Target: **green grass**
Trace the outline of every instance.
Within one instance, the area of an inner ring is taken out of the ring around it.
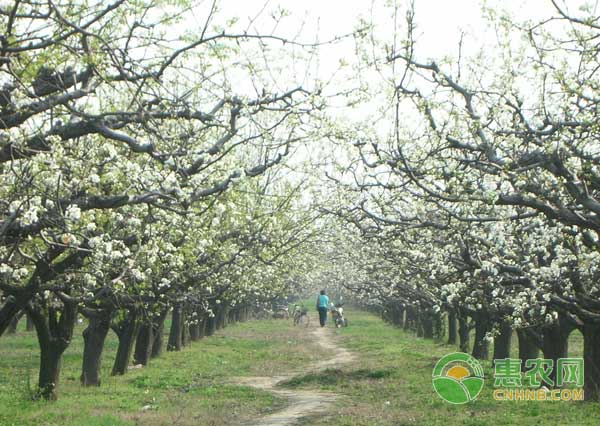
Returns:
[[[560,425],[597,425],[600,417],[600,403],[495,401],[492,396],[493,386],[491,361],[484,362],[486,384],[478,399],[472,403],[457,406],[444,402],[434,393],[431,380],[433,367],[439,358],[448,353],[457,351],[457,347],[416,337],[412,334],[383,323],[379,318],[370,314],[346,309],[351,326],[338,331],[339,343],[355,353],[357,358],[351,365],[318,373],[293,378],[284,385],[292,387],[306,387],[332,391],[344,395],[325,419],[319,420],[320,424],[333,426],[468,425],[517,425],[521,426]],[[570,343],[572,356],[581,356],[582,340],[580,333],[573,333]],[[305,425],[315,424],[315,419],[307,419]],[[516,356],[516,340],[513,349]]]
[[[331,356],[314,346],[314,336],[302,327],[293,327],[290,320],[265,320],[233,325],[213,336],[197,342],[177,353],[165,353],[146,368],[134,368],[125,376],[109,377],[118,341],[111,332],[107,340],[102,373],[103,383],[100,388],[82,388],[79,384],[82,347],[81,332],[84,326],[78,326],[75,339],[65,354],[58,401],[50,403],[30,400],[30,391],[36,383],[38,351],[35,333],[27,333],[21,327],[17,335],[0,337],[0,425],[81,425],[104,426],[141,425],[238,425],[244,420],[268,414],[282,405],[283,401],[266,392],[235,384],[235,376],[270,376],[292,371],[308,370],[316,361]],[[324,424],[335,426],[467,425],[517,425],[521,426],[560,425],[596,425],[600,414],[600,404],[560,402],[529,402],[493,401],[491,361],[485,363],[486,384],[477,401],[459,407],[445,403],[434,393],[431,382],[432,368],[440,357],[457,349],[439,342],[417,338],[412,334],[387,325],[371,314],[345,309],[351,326],[334,331],[340,343],[357,355],[352,364],[339,368],[299,375],[287,381],[286,387],[330,390],[342,396],[329,411],[325,419],[305,419],[305,425]],[[581,355],[582,341],[580,333],[573,333],[570,343],[572,357]],[[517,351],[516,340],[512,351]]]
[[[119,425],[213,425],[238,424],[241,419],[269,413],[284,402],[267,392],[233,384],[233,376],[274,375],[312,363],[320,356],[320,352],[315,349],[305,331],[291,326],[291,321],[279,320],[267,320],[231,325],[216,335],[194,343],[180,352],[166,352],[147,367],[132,369],[125,376],[111,377],[110,373],[117,346],[117,340],[113,333],[109,333],[103,357],[102,386],[98,388],[82,388],[79,383],[82,355],[82,326],[77,327],[74,340],[65,353],[59,388],[59,398],[57,402],[32,401],[30,395],[36,383],[38,363],[38,348],[35,332],[25,332],[21,323],[17,335],[5,335],[0,338],[0,425],[35,425],[39,426],[70,425],[114,426]]]

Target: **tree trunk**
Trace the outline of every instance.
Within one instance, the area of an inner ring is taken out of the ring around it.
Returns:
[[[168,309],[163,309],[158,317],[153,322],[153,341],[151,353],[151,358],[155,358],[161,355],[163,346],[164,336],[164,326],[166,318],[168,314]]]
[[[23,307],[13,296],[9,296],[4,302],[0,309],[0,336],[12,325],[15,317]]]
[[[26,314],[26,331],[31,332],[29,331],[34,331],[35,327],[32,320],[30,315],[28,314]]]
[[[421,311],[417,310],[415,315],[416,335],[418,337],[422,337],[424,336],[424,332],[423,315]]]
[[[154,329],[153,324],[151,320],[147,320],[140,326],[136,341],[134,355],[134,364],[140,364],[146,366],[150,360],[154,341]]]
[[[186,346],[189,345],[191,339],[190,336],[190,330],[189,326],[190,326],[186,313],[186,312],[185,308],[182,312],[182,324],[181,331],[182,335],[181,336],[182,346]]]
[[[536,342],[535,337],[532,330],[526,329],[517,329],[518,342],[519,348],[519,357],[521,361],[521,370],[526,372],[526,361],[529,359],[537,359],[539,356],[539,346],[541,342]]]
[[[600,326],[595,324],[588,323],[584,323],[582,332],[584,340],[584,397],[586,401],[596,401],[600,400]]]
[[[511,324],[507,321],[502,321],[499,325],[499,334],[496,335],[494,339],[494,348],[493,359],[501,359],[510,358],[511,345],[512,341],[512,331]]]
[[[428,312],[423,312],[420,316],[423,332],[423,337],[425,338],[432,339],[434,336],[434,323],[432,314]]]
[[[470,350],[470,328],[468,322],[468,318],[462,315],[458,317],[459,327],[458,334],[459,332],[459,349],[461,352],[468,353]]]
[[[440,312],[435,312],[437,313],[433,313],[433,319],[432,317],[433,325],[433,337],[437,339],[441,339],[444,335],[443,320],[442,316]]]
[[[489,326],[489,319],[488,314],[480,311],[476,313],[474,317],[475,323],[475,341],[473,347],[472,355],[474,358],[483,360],[489,358],[489,343],[486,337],[487,332],[490,331]]]
[[[404,325],[403,327],[404,331],[408,331],[410,328],[414,320],[414,314],[413,310],[410,306],[405,308],[405,312],[406,312],[404,321]]]
[[[228,317],[229,319],[229,309],[231,309],[227,306],[224,306],[223,308],[222,317],[222,321],[221,328],[226,328],[229,324]]]
[[[40,345],[40,364],[38,388],[39,395],[45,399],[50,400],[57,400],[57,389],[59,381],[62,359],[62,355],[64,350],[61,346],[51,342],[47,344]]]
[[[216,320],[216,330],[220,330],[224,328],[225,326],[225,308],[221,306],[217,311],[215,316]]]
[[[100,314],[88,316],[89,324],[83,332],[84,346],[82,372],[80,379],[83,386],[100,386],[101,382],[101,362],[104,344],[110,325],[110,313],[104,313],[104,315]]]
[[[6,331],[8,335],[9,334],[16,334],[19,321],[20,321],[20,313],[17,313],[11,320],[8,327]]]
[[[131,308],[127,310],[127,316],[117,324],[112,327],[118,337],[119,343],[111,375],[122,375],[127,372],[133,350],[134,344],[139,330],[140,324],[139,319],[138,321],[139,313],[138,308]]]
[[[199,320],[199,325],[198,329],[199,333],[199,339],[205,338],[206,334],[207,322],[206,318],[201,318],[203,319]]]
[[[568,339],[573,327],[567,323],[566,319],[559,313],[559,320],[553,324],[545,326],[543,330],[543,338],[542,349],[545,359],[552,359],[555,367],[559,358],[564,358],[568,357]],[[549,376],[551,380],[556,381],[556,368],[553,368]]]
[[[34,323],[40,349],[40,364],[38,386],[38,396],[48,400],[57,400],[57,388],[59,381],[62,355],[72,339],[77,316],[77,303],[64,303],[61,308],[30,303],[26,308]]]
[[[456,314],[454,310],[450,310],[449,312],[448,310],[448,337],[447,344],[451,345],[455,345],[457,341],[457,319]]]
[[[190,340],[192,341],[196,341],[200,339],[200,324],[199,320],[195,319],[194,322],[189,325],[189,330]]]
[[[206,321],[207,323],[206,334],[207,336],[211,336],[215,333],[216,329],[216,320],[214,316],[209,316]]]
[[[173,307],[171,325],[167,347],[167,351],[180,351],[182,347],[183,318],[182,311],[182,306],[178,303]]]
[[[404,321],[405,310],[403,306],[397,306],[395,314],[395,318],[394,318],[396,327],[397,326],[403,328],[405,320]]]
[[[381,317],[384,322],[393,323],[394,313],[394,309],[393,305],[388,305],[388,306],[381,310]]]

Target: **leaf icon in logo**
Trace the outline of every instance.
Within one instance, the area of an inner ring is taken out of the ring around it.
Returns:
[[[436,391],[441,395],[449,402],[456,404],[462,404],[467,402],[471,399],[468,390],[461,383],[454,379],[449,377],[438,377],[433,379],[433,385]]]
[[[484,380],[479,377],[469,377],[462,380],[462,384],[467,390],[469,394],[469,400],[473,400],[478,395],[482,388],[484,384]]]

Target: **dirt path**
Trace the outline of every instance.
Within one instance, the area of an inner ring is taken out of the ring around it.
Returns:
[[[339,346],[332,340],[333,332],[332,328],[324,328],[318,327],[312,331],[319,345],[334,353],[332,358],[319,362],[314,368],[303,371],[295,371],[285,375],[269,377],[248,377],[240,378],[235,382],[271,392],[276,395],[288,399],[288,405],[283,409],[265,417],[248,422],[243,424],[249,426],[276,426],[295,425],[305,416],[318,414],[327,410],[336,399],[337,394],[305,390],[291,390],[276,388],[277,384],[300,374],[338,367],[351,361],[354,357],[349,351]]]

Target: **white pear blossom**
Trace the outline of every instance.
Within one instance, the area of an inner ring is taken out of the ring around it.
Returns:
[[[80,221],[81,217],[81,210],[77,205],[71,204],[73,205],[68,206],[65,212],[65,218],[71,221],[76,222]]]

